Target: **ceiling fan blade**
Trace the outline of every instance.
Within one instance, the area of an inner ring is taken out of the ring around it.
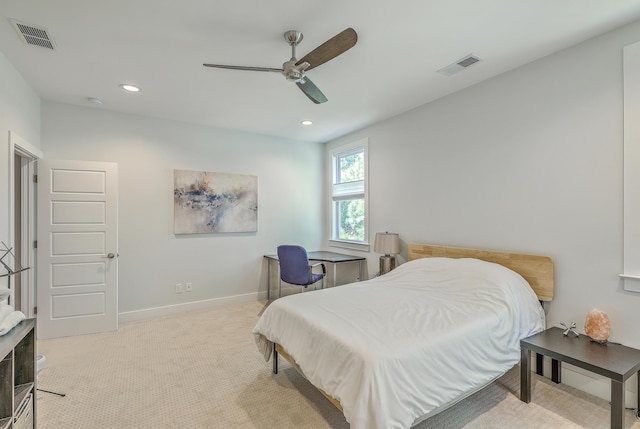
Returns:
[[[304,83],[298,82],[296,84],[303,92],[308,98],[316,104],[324,103],[328,100],[324,94],[306,77],[304,79]]]
[[[282,73],[284,69],[260,67],[242,66],[225,65],[215,64],[208,64],[206,63],[202,66],[209,67],[238,70],[252,71],[275,72]]]
[[[311,65],[307,69],[307,71],[312,69],[330,60],[343,53],[355,45],[357,41],[357,33],[352,28],[348,28],[343,31],[332,38],[328,40],[306,55],[296,63],[297,65],[307,61]]]

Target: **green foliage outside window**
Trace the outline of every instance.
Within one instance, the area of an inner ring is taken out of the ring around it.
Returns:
[[[354,241],[364,241],[365,237],[365,209],[364,198],[354,196],[354,198],[341,200],[337,201],[338,207],[338,230],[339,239]],[[337,157],[338,165],[338,173],[337,182],[342,184],[363,181],[365,172],[364,159],[364,150],[359,150],[357,152]]]
[[[364,179],[364,151],[359,151],[359,152],[339,158],[339,162],[340,176],[338,182],[343,183],[356,181]]]
[[[342,200],[338,202],[339,218],[339,238],[345,240],[364,241],[365,237],[364,224],[365,226],[364,203],[364,199],[356,199],[354,200]]]

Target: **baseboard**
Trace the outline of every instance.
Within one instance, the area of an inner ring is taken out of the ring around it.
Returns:
[[[142,320],[146,320],[158,317],[211,308],[224,306],[259,300],[267,300],[267,292],[261,292],[218,298],[204,300],[178,304],[119,313],[119,323],[125,323]]]
[[[566,363],[561,363],[561,381],[562,383],[580,390],[610,402],[611,392],[610,381],[609,379]],[[636,375],[632,375],[625,383],[625,407],[636,409],[638,405],[637,401],[636,384]],[[551,374],[551,359],[545,356],[544,361],[544,373],[546,377]],[[533,368],[535,366],[535,359],[532,359]]]

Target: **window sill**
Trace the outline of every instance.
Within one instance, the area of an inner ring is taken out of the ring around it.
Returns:
[[[624,274],[620,274],[619,276],[623,281],[623,288],[625,291],[636,292],[640,292],[640,276]]]
[[[345,241],[335,240],[329,240],[329,247],[337,247],[352,250],[356,250],[366,252],[370,252],[370,247],[369,243],[358,243]]]
[[[636,275],[621,274],[618,276],[622,278],[629,279],[640,280],[640,276]]]

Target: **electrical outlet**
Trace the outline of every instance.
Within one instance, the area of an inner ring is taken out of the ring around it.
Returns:
[[[190,282],[186,282],[185,285],[185,291],[187,292],[191,292],[192,290],[192,283]]]
[[[180,294],[184,292],[184,288],[182,284],[180,283],[179,283],[175,285],[175,292],[176,294]]]

